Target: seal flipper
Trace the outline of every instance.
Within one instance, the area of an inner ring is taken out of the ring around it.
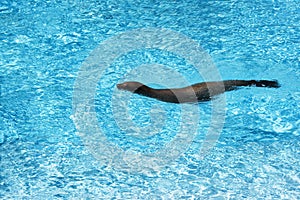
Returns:
[[[279,88],[280,86],[280,85],[277,80],[270,81],[268,80],[264,80],[254,81],[252,80],[254,85],[257,87],[266,87],[275,88]]]
[[[229,80],[222,82],[224,83],[225,91],[228,91],[233,90],[238,88],[236,87],[247,86],[264,87],[277,88],[281,87],[280,86],[277,80],[271,80],[273,81],[265,80]]]

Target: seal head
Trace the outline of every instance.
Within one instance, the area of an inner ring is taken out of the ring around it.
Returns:
[[[137,82],[123,82],[125,83],[117,84],[117,88],[121,90],[125,90],[127,91],[134,92],[139,88],[145,85],[141,84],[143,83]]]

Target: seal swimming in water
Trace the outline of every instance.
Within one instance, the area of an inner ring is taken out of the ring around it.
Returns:
[[[193,84],[193,85],[181,88],[165,89],[155,89],[147,86],[139,82],[125,82],[117,85],[117,89],[129,91],[141,95],[157,99],[161,101],[173,103],[188,103],[197,102],[210,101],[213,96],[218,95],[226,91],[230,91],[235,90],[242,86],[250,86],[263,87],[278,88],[280,87],[279,83],[275,80],[271,81],[267,80],[224,80],[226,81],[210,82],[205,82]]]

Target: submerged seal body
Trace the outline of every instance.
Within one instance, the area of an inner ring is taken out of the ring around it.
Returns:
[[[117,88],[123,90],[129,91],[135,93],[152,98],[157,99],[161,101],[173,103],[187,103],[207,101],[211,100],[212,97],[222,93],[226,91],[231,91],[243,86],[267,87],[276,88],[281,87],[276,80],[271,81],[269,80],[225,80],[227,81],[209,82],[205,82],[194,84],[193,85],[181,88],[163,89],[155,89],[147,86],[139,82],[126,82],[119,84],[117,84]]]

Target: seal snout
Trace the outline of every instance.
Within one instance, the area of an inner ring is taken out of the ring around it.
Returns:
[[[124,84],[117,84],[117,88],[120,89],[124,89],[124,85],[123,87]]]

